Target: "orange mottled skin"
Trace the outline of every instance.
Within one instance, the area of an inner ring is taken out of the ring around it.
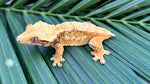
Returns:
[[[103,48],[102,44],[103,40],[107,39],[110,37],[116,36],[114,34],[107,30],[103,28],[97,26],[91,23],[87,22],[79,22],[73,21],[69,22],[65,22],[61,24],[56,25],[50,25],[41,21],[38,22],[34,24],[35,25],[30,24],[26,26],[26,31],[22,33],[22,34],[17,37],[17,40],[19,43],[32,45],[36,45],[51,46],[56,49],[56,53],[55,54],[50,60],[54,61],[53,66],[59,65],[57,66],[61,67],[63,65],[59,62],[63,62],[66,60],[63,58],[62,57],[64,49],[63,46],[80,46],[84,45],[89,44],[89,45],[94,51],[91,52],[92,55],[94,55],[93,60],[95,61],[100,60],[101,65],[102,64],[105,64],[105,61],[103,57],[104,54],[110,54],[110,52],[103,49]]]

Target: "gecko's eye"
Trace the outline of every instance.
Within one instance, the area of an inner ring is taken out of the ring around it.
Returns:
[[[38,41],[38,37],[33,37],[31,40],[32,43],[36,43]]]

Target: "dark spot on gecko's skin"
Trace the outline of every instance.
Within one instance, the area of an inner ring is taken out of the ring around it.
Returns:
[[[60,43],[60,42],[55,40],[53,43],[54,45],[58,43]]]
[[[90,47],[95,48],[97,47],[91,44],[89,44]]]
[[[38,37],[33,37],[31,40],[32,43],[36,43],[38,41]]]
[[[43,45],[43,46],[47,44],[49,42],[45,40],[40,40],[39,43]]]
[[[48,41],[44,40],[40,40],[40,42],[48,43]]]

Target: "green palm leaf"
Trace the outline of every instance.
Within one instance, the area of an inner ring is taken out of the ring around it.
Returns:
[[[36,0],[38,1],[30,0],[18,0],[14,1],[8,5],[4,5],[8,0],[0,0],[0,63],[0,83],[5,84],[43,84],[58,84],[56,83],[65,84],[103,84],[107,83],[110,84],[121,84],[119,83],[128,84],[132,83],[139,84],[150,83],[150,42],[150,15],[149,17],[150,9],[150,0],[109,0],[105,1],[99,0],[53,0]],[[16,42],[16,37],[25,30],[25,26],[32,23],[33,24],[40,20],[41,20],[50,24],[59,24],[63,22],[70,21],[78,21],[82,22],[87,21],[92,23],[98,26],[103,27],[107,29],[116,34],[116,37],[104,41],[104,49],[111,51],[111,54],[108,56],[104,56],[107,64],[103,65],[98,62],[91,61],[93,56],[89,53],[93,50],[87,45],[83,46],[75,46],[65,47],[65,50],[63,56],[66,60],[62,68],[52,67],[52,63],[49,59],[56,51],[51,47],[33,46],[27,45],[23,45]],[[29,4],[34,4],[30,7]]]

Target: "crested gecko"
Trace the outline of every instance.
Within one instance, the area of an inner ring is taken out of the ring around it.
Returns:
[[[26,26],[26,30],[22,34],[18,35],[16,39],[17,41],[18,42],[22,44],[34,45],[51,46],[56,49],[55,56],[54,54],[52,58],[49,59],[53,61],[53,66],[59,65],[57,66],[61,67],[63,65],[59,62],[63,62],[66,60],[63,58],[62,57],[64,49],[64,46],[80,46],[88,44],[94,51],[91,52],[92,55],[94,55],[93,60],[95,61],[100,60],[101,65],[102,64],[105,64],[105,59],[104,61],[103,55],[105,54],[109,55],[111,53],[108,51],[103,49],[103,45],[102,44],[103,40],[116,36],[112,33],[106,29],[99,27],[91,23],[87,22],[77,22],[75,21],[65,22],[61,24],[53,25],[51,25],[41,21],[39,21],[34,24],[35,25],[30,24]]]

